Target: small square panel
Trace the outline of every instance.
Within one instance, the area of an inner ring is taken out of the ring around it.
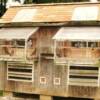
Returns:
[[[40,77],[40,84],[46,84],[46,77]]]
[[[54,78],[54,85],[60,85],[61,83],[61,82],[60,78]]]

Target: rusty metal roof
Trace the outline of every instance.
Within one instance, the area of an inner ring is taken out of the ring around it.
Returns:
[[[6,12],[2,18],[4,22],[5,23],[9,23],[24,22],[28,22],[28,20],[22,20],[24,21],[18,20],[18,19],[14,21],[14,19],[16,16],[20,18],[21,17],[25,19],[24,16],[25,15],[27,15],[27,18],[29,18],[28,16],[28,12],[27,13],[24,11],[28,11],[30,9],[33,9],[37,11],[33,14],[33,18],[32,16],[30,21],[29,19],[29,22],[40,23],[49,23],[64,22],[76,21],[77,20],[72,20],[72,18],[76,8],[79,7],[96,7],[98,8],[98,12],[96,18],[97,19],[92,20],[93,21],[100,21],[100,3],[76,3],[74,4],[52,4],[36,5],[30,5],[18,6],[9,8]],[[20,15],[22,15],[22,16],[18,16],[18,12]],[[85,20],[87,21],[91,21],[91,20]],[[24,12],[22,13],[24,14],[20,14],[20,11],[21,13]],[[91,17],[90,15],[89,17]],[[78,21],[80,21],[79,19]]]

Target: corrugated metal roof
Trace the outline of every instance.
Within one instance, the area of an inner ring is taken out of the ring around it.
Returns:
[[[63,27],[60,29],[59,30],[53,38],[53,39],[61,41],[65,40],[78,41],[100,41],[100,28],[98,27]]]
[[[98,13],[96,17],[97,19],[94,20],[96,21],[100,21],[100,4],[98,3],[82,3],[84,4],[80,3],[82,4],[63,4],[59,5],[61,4],[51,5],[47,4],[49,5],[32,5],[34,6],[30,5],[23,6],[17,7],[13,7],[9,8],[2,18],[3,18],[3,19],[5,23],[9,23],[12,22],[12,21],[18,13],[20,11],[24,9],[24,10],[29,9],[36,9],[37,11],[30,22],[62,22],[73,21],[72,18],[73,14],[75,10],[75,8],[80,7],[94,7],[94,6],[98,8]],[[28,15],[28,12],[27,13]]]
[[[34,27],[36,28],[1,28],[0,31],[0,39],[12,40],[13,39],[27,39],[28,38],[37,31],[38,27]]]

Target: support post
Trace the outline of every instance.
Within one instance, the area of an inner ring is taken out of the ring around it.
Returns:
[[[88,42],[86,42],[86,58],[88,58]]]
[[[41,95],[40,96],[40,100],[53,100],[52,97],[53,96]]]
[[[25,38],[25,62],[27,58],[27,40]]]
[[[54,42],[54,60],[56,57],[56,39]]]
[[[4,91],[4,96],[13,97],[13,96],[12,92]]]

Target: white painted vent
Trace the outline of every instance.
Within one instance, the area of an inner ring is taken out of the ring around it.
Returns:
[[[46,81],[46,77],[40,77],[40,84],[46,84],[47,82]]]
[[[19,11],[13,19],[12,22],[28,22],[32,21],[33,18],[36,14],[37,10],[35,9],[23,9]]]
[[[33,64],[20,63],[16,62],[18,63],[11,62],[8,62],[7,65],[7,80],[16,81],[30,82],[33,82],[33,77],[34,69],[33,66],[34,68]]]
[[[54,85],[60,85],[61,83],[61,82],[60,78],[54,78]]]
[[[75,9],[72,16],[72,20],[80,21],[84,20],[82,21],[89,20],[96,20],[98,16],[99,8],[95,6],[91,6],[93,7],[79,7],[75,8]]]
[[[98,67],[88,66],[70,66],[69,73],[69,85],[80,86],[91,86],[95,87],[99,86],[99,68]]]

